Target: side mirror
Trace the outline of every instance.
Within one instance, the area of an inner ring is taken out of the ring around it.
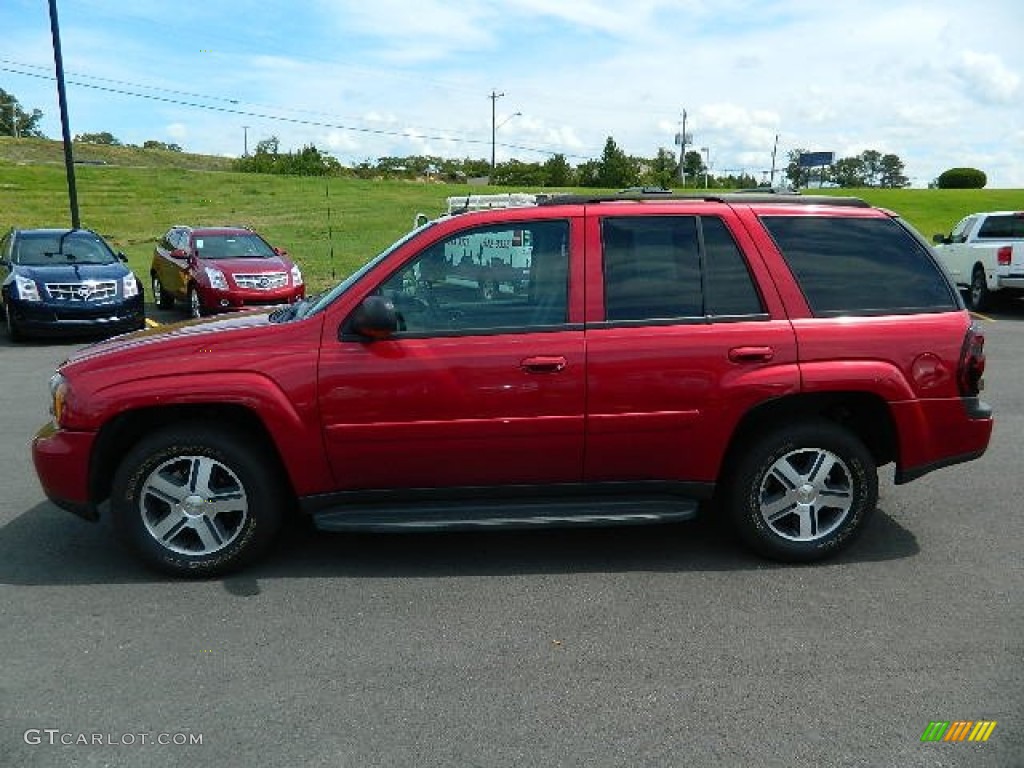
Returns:
[[[116,255],[119,260],[124,263],[128,263],[128,259],[127,257],[124,253],[119,251]]]
[[[946,235],[940,234],[942,233],[933,235],[932,242],[936,244],[945,244],[946,240],[945,236]]]
[[[388,338],[398,330],[398,317],[394,304],[389,300],[381,296],[374,295],[366,298],[352,314],[346,324],[346,332],[358,335],[370,340],[383,340]]]
[[[176,259],[180,260],[184,260],[188,258],[188,254],[185,250],[181,249],[175,249],[170,252],[170,257]]]
[[[285,249],[277,247],[273,247],[273,251],[279,256],[288,256],[288,251]]]

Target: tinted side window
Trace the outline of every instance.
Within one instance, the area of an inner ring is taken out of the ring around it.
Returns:
[[[1024,215],[1002,215],[998,216],[990,216],[986,218],[977,235],[978,239],[1001,239],[1024,238]]]
[[[764,308],[741,252],[721,219],[710,217],[700,218],[705,250],[706,292],[707,313],[712,316],[742,316],[762,313]]]
[[[749,273],[743,256],[721,219],[710,217],[678,216],[609,218],[602,222],[604,261],[606,320],[613,321],[758,315],[763,312],[763,305]]]
[[[958,306],[948,281],[927,250],[898,223],[890,218],[857,219],[851,218],[764,216],[762,220],[784,256],[815,315],[878,314],[953,310]]]
[[[419,335],[446,333],[492,332],[498,329],[557,328],[567,323],[569,244],[569,222],[546,220],[477,228],[461,232],[430,246],[381,285],[379,292],[392,300],[399,315],[401,332]]]
[[[639,217],[605,218],[602,223],[606,318],[610,321],[664,319],[703,316],[703,308],[696,217],[685,217]]]

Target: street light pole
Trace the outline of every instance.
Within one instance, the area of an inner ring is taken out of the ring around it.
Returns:
[[[496,165],[496,103],[497,99],[504,96],[504,93],[498,93],[492,88],[492,92],[489,96],[492,102],[492,141],[491,164],[491,175],[493,175]]]
[[[244,152],[243,157],[248,157],[247,131],[249,126],[243,124],[244,138]]]
[[[72,147],[69,124],[64,72],[59,31],[58,13],[55,0],[49,0],[49,11],[51,26],[51,33],[55,64],[65,161],[72,229],[80,229],[80,221]]]
[[[709,184],[710,155],[710,147],[701,147],[701,152],[705,153],[705,166],[704,170],[705,180],[705,189],[707,189]]]

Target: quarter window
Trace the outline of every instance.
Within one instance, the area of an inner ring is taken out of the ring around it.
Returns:
[[[812,311],[819,316],[852,315],[873,315],[922,311],[948,311],[957,307],[950,283],[925,247],[896,221],[890,218],[863,218],[764,216],[762,220],[798,281]]]

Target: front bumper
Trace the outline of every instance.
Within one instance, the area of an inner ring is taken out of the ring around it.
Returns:
[[[289,286],[281,289],[267,291],[239,289],[221,290],[208,287],[200,288],[202,303],[207,311],[214,312],[235,311],[259,307],[291,304],[305,298],[305,286],[296,287]]]
[[[59,305],[51,302],[29,302],[18,300],[9,302],[13,317],[20,330],[26,334],[42,336],[52,336],[99,333],[112,335],[138,329],[145,325],[144,303],[141,296],[129,300],[105,303],[65,302]]]
[[[32,453],[34,465],[41,485],[47,497],[58,506],[88,520],[95,521],[99,516],[97,505],[89,496],[89,462],[96,434],[91,432],[80,432],[61,430],[51,422],[40,428],[32,442]]]

